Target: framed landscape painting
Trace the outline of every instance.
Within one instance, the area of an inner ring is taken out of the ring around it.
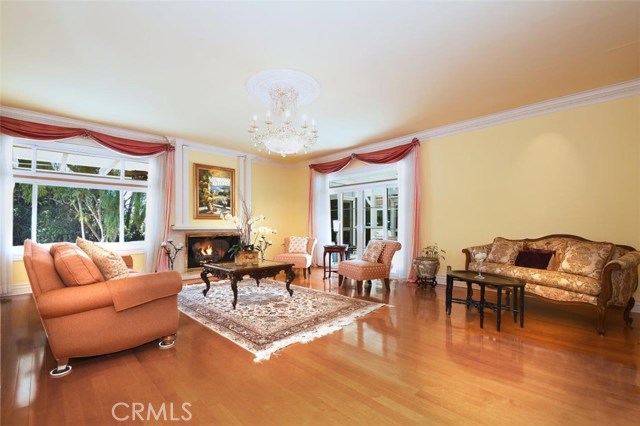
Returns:
[[[235,170],[221,167],[198,164],[194,164],[194,219],[220,219],[227,213],[234,214],[234,193],[235,189],[234,178]]]

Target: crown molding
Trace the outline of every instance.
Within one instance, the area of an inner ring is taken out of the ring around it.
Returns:
[[[561,111],[613,100],[624,97],[640,94],[640,78],[626,82],[574,94],[513,109],[471,119],[448,125],[443,126],[372,144],[349,150],[345,150],[338,153],[312,159],[301,163],[306,165],[336,160],[344,157],[353,153],[364,153],[392,147],[402,143],[406,143],[417,137],[422,142],[435,139],[448,137],[457,134],[476,130]]]
[[[136,131],[121,128],[113,126],[80,120],[48,114],[30,111],[17,108],[0,105],[0,115],[12,118],[43,124],[62,126],[67,127],[82,128],[119,137],[147,142],[160,143],[167,143],[169,139],[163,136]]]

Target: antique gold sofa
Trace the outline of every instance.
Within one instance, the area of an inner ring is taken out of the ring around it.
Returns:
[[[173,346],[178,327],[177,294],[182,290],[182,281],[178,272],[166,272],[150,274],[132,273],[125,277],[105,281],[103,275],[88,256],[72,243],[54,244],[50,250],[27,239],[24,244],[24,262],[32,290],[32,294],[54,357],[58,365],[50,374],[55,377],[66,375],[72,370],[68,363],[69,358],[101,355],[135,347],[153,340],[161,338],[161,348]],[[132,267],[131,257],[123,257],[128,267]]]
[[[474,256],[481,251],[488,255],[482,266],[482,271],[516,278],[526,282],[525,292],[558,302],[575,302],[593,305],[597,308],[597,331],[604,336],[604,323],[607,309],[612,306],[619,306],[624,308],[623,318],[627,327],[631,326],[632,320],[630,312],[635,303],[633,295],[638,286],[638,265],[640,261],[640,253],[632,247],[605,242],[593,242],[577,236],[556,234],[534,239],[512,240],[497,237],[493,243],[466,248],[462,250],[466,257],[465,268],[476,272],[479,268]],[[530,256],[535,257],[546,256],[548,263],[544,269],[545,264],[528,267],[526,259]]]

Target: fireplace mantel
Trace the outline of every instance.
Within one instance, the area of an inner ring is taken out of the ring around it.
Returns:
[[[230,232],[237,231],[237,229],[233,227],[228,227],[224,228],[218,227],[207,227],[200,225],[201,226],[179,225],[171,225],[171,229],[175,231],[195,231],[218,232]]]

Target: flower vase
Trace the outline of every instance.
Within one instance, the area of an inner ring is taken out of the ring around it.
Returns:
[[[259,260],[259,252],[255,251],[240,251],[235,255],[235,259],[234,261],[236,265],[241,266],[245,266],[249,265],[258,264]]]

